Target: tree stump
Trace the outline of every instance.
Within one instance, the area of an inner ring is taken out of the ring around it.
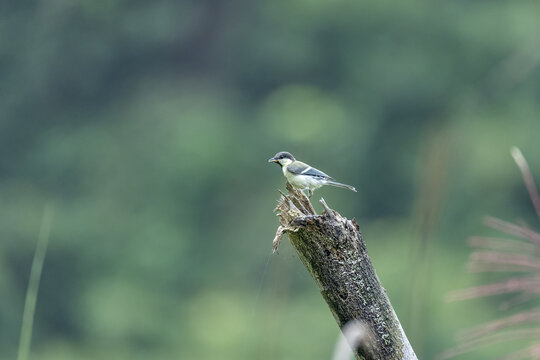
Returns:
[[[351,344],[357,359],[372,360],[418,360],[406,336],[375,271],[367,252],[365,243],[356,221],[347,219],[328,207],[324,200],[320,200],[325,210],[321,215],[317,215],[309,200],[303,193],[287,183],[288,196],[283,193],[276,209],[280,222],[273,244],[274,253],[276,252],[283,234],[287,233],[291,243],[321,292],[340,328],[351,322],[363,324],[365,331],[361,341]]]

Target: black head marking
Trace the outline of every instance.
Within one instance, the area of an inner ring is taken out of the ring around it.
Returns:
[[[287,152],[279,152],[273,157],[277,160],[284,159],[289,159],[293,161],[295,161],[295,159],[293,155],[291,153]]]

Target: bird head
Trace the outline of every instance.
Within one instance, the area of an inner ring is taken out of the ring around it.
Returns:
[[[295,161],[295,159],[293,155],[288,152],[278,152],[274,157],[269,159],[268,162],[273,162],[277,163],[281,166],[285,166],[290,164]]]

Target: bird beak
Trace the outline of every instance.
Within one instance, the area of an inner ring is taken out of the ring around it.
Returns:
[[[278,162],[278,160],[273,157],[274,158],[271,158],[267,161],[270,162]]]

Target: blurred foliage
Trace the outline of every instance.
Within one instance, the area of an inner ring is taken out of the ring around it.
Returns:
[[[535,170],[540,160],[537,144],[540,127],[539,3],[528,1],[303,1],[84,1],[8,1],[0,5],[0,233],[0,357],[14,359],[30,266],[45,203],[53,201],[56,212],[38,300],[32,351],[32,359],[329,359],[338,330],[328,309],[287,242],[264,271],[277,221],[271,212],[285,179],[266,159],[284,149],[360,190],[357,195],[338,189],[322,189],[315,193],[347,217],[357,217],[378,273],[419,357],[429,359],[453,344],[455,331],[497,316],[484,300],[447,304],[443,297],[447,291],[472,285],[480,276],[464,276],[462,266],[467,254],[466,237],[485,231],[480,223],[483,213],[532,222],[527,194],[507,150],[518,144]],[[469,359],[490,358],[496,350],[484,349]]]

